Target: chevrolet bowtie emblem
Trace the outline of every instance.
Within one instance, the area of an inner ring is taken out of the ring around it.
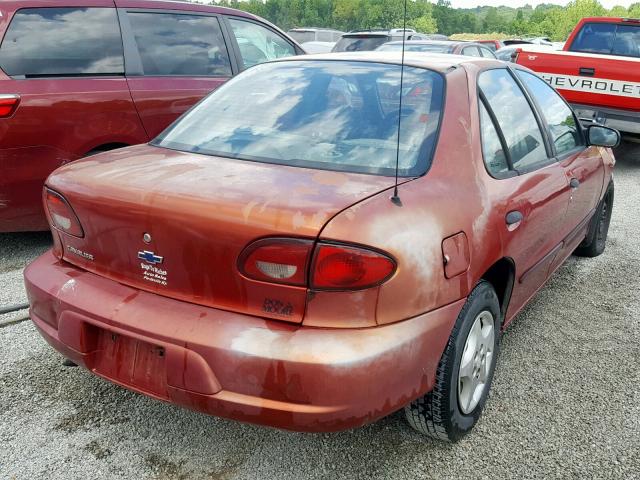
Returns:
[[[155,255],[154,252],[148,251],[139,251],[138,254],[138,258],[150,264],[158,264],[162,263],[164,257]]]

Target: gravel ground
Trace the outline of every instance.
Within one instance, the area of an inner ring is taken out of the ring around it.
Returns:
[[[606,252],[596,259],[570,258],[506,332],[490,399],[475,432],[455,446],[433,442],[410,430],[399,412],[367,427],[336,434],[299,434],[258,427],[210,417],[158,402],[104,382],[79,368],[64,368],[60,357],[38,335],[29,321],[7,325],[8,315],[0,318],[0,478],[37,479],[113,478],[170,479],[201,478],[213,479],[400,478],[640,478],[640,281],[637,274],[640,269],[640,146],[627,145],[617,152],[615,209]],[[0,306],[25,299],[19,269],[48,246],[48,235],[0,235]]]

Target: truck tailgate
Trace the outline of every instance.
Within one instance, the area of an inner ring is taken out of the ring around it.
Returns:
[[[530,68],[560,92],[570,104],[574,104],[640,112],[640,58],[626,57],[615,57],[603,55],[561,51],[537,52],[529,52],[524,49],[517,54],[516,63]]]

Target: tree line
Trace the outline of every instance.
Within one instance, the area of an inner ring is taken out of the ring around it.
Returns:
[[[581,18],[588,16],[612,16],[640,18],[640,2],[632,4],[629,8],[618,6],[611,9],[604,8],[598,0],[574,0],[564,7],[551,4],[541,4],[534,8],[528,5],[519,8],[507,7],[480,7],[469,9],[453,9],[449,0],[437,0],[437,4],[426,0],[407,0],[407,25],[423,33],[462,34],[497,34],[499,38],[509,36],[544,36],[556,41],[563,41]],[[404,0],[218,0],[210,3],[247,11],[260,16],[286,30],[295,27],[327,27],[345,31],[366,29],[402,27]]]

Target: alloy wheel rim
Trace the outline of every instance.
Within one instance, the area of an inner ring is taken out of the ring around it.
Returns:
[[[493,315],[488,311],[482,311],[475,319],[468,334],[461,359],[458,377],[458,401],[460,410],[465,414],[471,413],[477,406],[487,386],[494,353],[495,333]]]

